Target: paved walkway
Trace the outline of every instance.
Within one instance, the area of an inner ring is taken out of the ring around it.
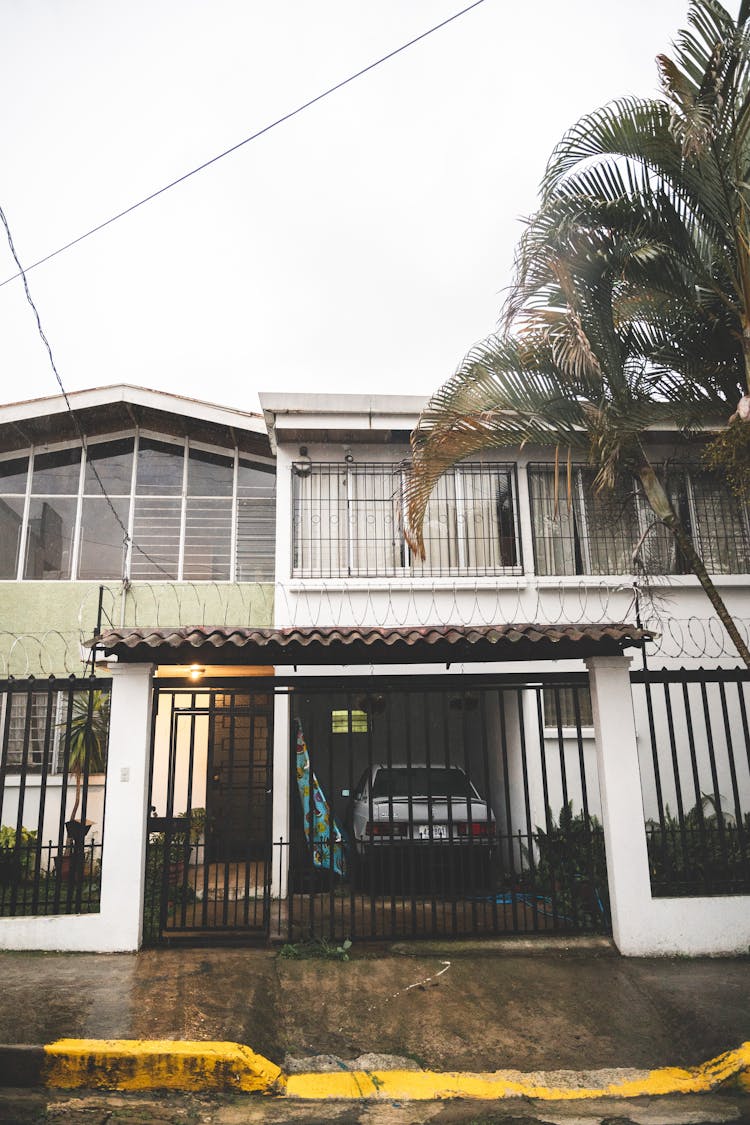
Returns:
[[[528,1071],[614,1067],[692,1066],[750,1039],[750,959],[624,959],[603,942],[546,944],[531,942],[505,941],[435,945],[420,943],[387,948],[354,947],[348,963],[328,958],[292,959],[266,949],[169,949],[117,955],[0,953],[0,1043],[44,1044],[63,1037],[222,1040],[246,1044],[281,1066],[326,1055],[347,1061],[371,1052],[397,1056],[429,1069],[482,1071],[505,1068]]]

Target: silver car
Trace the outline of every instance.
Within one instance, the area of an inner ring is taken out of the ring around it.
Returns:
[[[495,842],[496,826],[492,811],[460,767],[439,765],[378,764],[365,771],[353,795],[349,827],[359,857],[371,856],[375,848],[406,844],[421,845],[438,844],[466,846],[480,850],[489,849]]]

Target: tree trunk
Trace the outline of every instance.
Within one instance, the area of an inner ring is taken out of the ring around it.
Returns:
[[[652,510],[673,535],[686,560],[702,586],[744,664],[750,669],[750,652],[725,604],[706,569],[702,559],[696,550],[691,539],[674,510],[667,494],[653,467],[648,463],[639,466],[636,471]]]
[[[76,787],[75,792],[75,801],[69,819],[74,821],[80,804],[82,785],[81,770],[77,770],[75,774]]]

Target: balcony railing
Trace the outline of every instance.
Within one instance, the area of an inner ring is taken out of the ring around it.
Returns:
[[[404,539],[404,489],[408,468],[402,464],[299,463],[293,465],[293,574],[298,577],[432,576],[518,574],[521,570],[515,466],[506,464],[474,464],[458,466],[441,477],[428,504],[424,526],[425,559],[417,558]]]

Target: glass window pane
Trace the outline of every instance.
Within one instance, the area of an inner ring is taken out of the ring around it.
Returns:
[[[339,464],[317,464],[310,467],[302,466],[299,472],[293,465],[293,497],[294,570],[302,576],[319,576],[336,575],[346,571],[348,560],[348,523],[346,499],[347,478],[345,467]],[[252,512],[252,508],[245,508],[244,513],[240,504],[240,521]]]
[[[236,563],[236,578],[237,582],[262,581],[272,581],[274,577],[275,563],[275,506],[273,498],[264,500],[239,499],[238,503]]]
[[[24,500],[24,498],[0,498],[0,579],[14,579],[17,573],[18,557],[20,547]]]
[[[28,467],[28,457],[0,461],[0,494],[25,494],[26,490]]]
[[[188,476],[188,494],[192,496],[214,496],[231,497],[233,480],[233,460],[228,457],[199,450],[191,449],[189,453]]]
[[[83,579],[117,579],[123,577],[125,552],[123,527],[118,522],[105,498],[84,497],[82,509],[78,578]],[[127,527],[129,500],[115,499],[111,502],[123,526]]]
[[[401,502],[400,488],[401,474],[397,467],[387,466],[373,471],[372,466],[354,466],[345,472],[343,481],[348,499],[349,527],[352,539],[351,554],[352,574],[393,575],[403,564],[402,541],[399,521]]]
[[[414,573],[431,574],[446,573],[459,566],[456,485],[456,473],[449,471],[439,478],[426,507],[423,529],[423,534],[426,557],[423,562],[415,556],[413,560]]]
[[[570,686],[562,686],[558,688],[545,688],[543,693],[544,713],[544,726],[549,727],[576,727],[579,717],[581,727],[593,726],[592,706],[590,692],[588,686],[577,688]],[[578,707],[578,717],[576,712],[576,697]]]
[[[575,530],[575,523],[572,505],[568,506],[566,492],[566,475],[563,469],[556,488],[553,468],[538,467],[529,471],[529,486],[532,512],[536,574],[541,575],[572,575],[580,572],[580,557]]]
[[[24,577],[28,579],[69,579],[71,575],[71,558],[77,501],[73,499],[32,499],[30,508]]]
[[[580,536],[585,573],[600,575],[631,573],[634,567],[633,552],[640,538],[635,502],[634,486],[630,480],[618,478],[613,489],[606,488],[596,492],[594,470],[582,469],[574,472],[573,507]]]
[[[35,454],[32,486],[33,495],[77,495],[79,486],[80,460],[81,451],[79,447],[50,453]]]
[[[177,578],[181,516],[181,499],[136,498],[135,503],[132,552],[131,557],[131,577],[143,579],[164,580]]]
[[[129,496],[131,489],[133,438],[88,445],[87,452],[84,489],[85,493],[97,496],[101,495],[102,487],[110,495]],[[94,467],[99,478],[95,476]]]
[[[465,561],[469,569],[490,573],[517,564],[513,491],[513,477],[510,470],[476,464],[462,466],[455,472],[459,476],[462,499],[458,531],[465,537]]]
[[[211,580],[228,581],[230,574],[232,514],[231,499],[204,498],[200,499],[189,499],[187,503],[183,577],[189,580]]]
[[[184,446],[156,441],[144,437],[139,443],[136,491],[140,496],[151,495],[181,495],[182,489],[184,454]]]
[[[641,535],[634,491],[631,482],[619,480],[613,490],[596,491],[593,470],[573,467],[568,497],[567,469],[562,465],[556,484],[553,466],[536,466],[528,472],[532,506],[535,556],[537,573],[560,575],[589,574],[601,575],[630,573],[634,565],[632,555]]]
[[[266,467],[260,466],[256,463],[240,458],[238,468],[238,496],[252,498],[258,497],[275,496],[276,477],[274,468],[270,466]]]
[[[708,571],[719,574],[745,573],[750,567],[750,528],[746,511],[743,505],[733,493],[727,489],[725,481],[717,474],[697,469],[690,472],[693,495],[696,527],[693,531],[693,537]]]
[[[34,693],[30,695],[14,692],[10,698],[10,712],[6,758],[6,764],[9,769],[19,771],[25,767],[27,772],[39,772],[45,761],[45,735],[47,731],[47,715],[50,698],[46,693]],[[46,755],[47,768],[53,773],[55,766],[54,744],[57,736],[53,722],[49,730],[50,737]],[[52,704],[54,710],[57,697],[53,695]],[[30,709],[31,712],[27,730],[27,716]]]

